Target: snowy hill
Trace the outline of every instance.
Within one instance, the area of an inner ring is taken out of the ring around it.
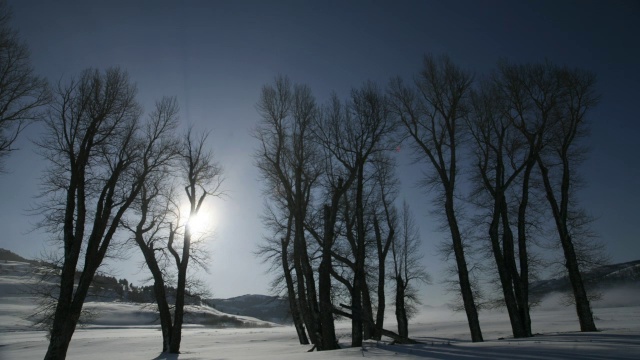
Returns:
[[[22,261],[0,260],[0,332],[5,331],[33,330],[33,319],[29,317],[34,313],[41,299],[33,293],[40,287],[41,275],[47,273],[50,269]],[[84,307],[92,316],[83,320],[86,326],[156,326],[159,322],[154,303],[136,303],[119,301],[111,292],[103,291],[101,296],[94,295],[91,301],[86,302]],[[185,324],[220,328],[235,327],[241,328],[278,326],[273,323],[246,316],[231,315],[205,305],[186,305]]]
[[[254,294],[249,294],[226,299],[208,299],[204,300],[205,303],[212,306],[221,311],[231,314],[250,316],[264,320],[279,323],[287,323],[291,321],[289,314],[289,309],[288,300],[280,297]]]
[[[640,260],[628,262],[608,265],[599,267],[584,274],[583,278],[588,289],[599,290],[599,291],[623,288],[640,290]],[[560,293],[570,291],[571,287],[567,276],[561,278],[537,281],[532,283],[530,291],[532,297],[541,298],[552,293]]]

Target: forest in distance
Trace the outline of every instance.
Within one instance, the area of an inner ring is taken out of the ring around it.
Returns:
[[[578,168],[588,155],[589,116],[599,101],[594,72],[548,62],[520,63],[500,59],[490,73],[472,74],[446,55],[426,54],[421,68],[411,79],[392,78],[385,84],[370,82],[355,87],[345,99],[334,95],[318,104],[310,87],[280,74],[263,87],[255,106],[260,119],[251,132],[255,141],[254,162],[259,171],[265,204],[262,219],[266,232],[256,254],[272,267],[274,293],[285,295],[299,343],[320,351],[341,349],[334,326],[337,318],[351,319],[351,347],[362,347],[365,340],[388,337],[398,344],[416,343],[409,333],[409,322],[423,300],[417,290],[432,280],[422,256],[416,217],[401,195],[395,155],[399,147],[408,148],[424,175],[421,185],[444,232],[438,249],[451,265],[449,285],[457,300],[453,306],[465,314],[472,342],[484,341],[478,313],[481,307],[505,308],[514,338],[532,337],[530,285],[543,269],[553,266],[568,279],[580,331],[598,331],[590,303],[597,294],[590,292],[582,274],[607,262],[604,248],[591,229],[592,218],[578,200],[583,181]],[[191,275],[194,268],[206,269],[211,257],[202,246],[210,232],[200,225],[203,209],[211,199],[225,197],[224,166],[215,159],[207,133],[189,126],[183,133],[177,96],[159,98],[150,112],[145,113],[139,103],[136,85],[123,67],[89,68],[52,84],[31,66],[28,47],[11,27],[8,5],[0,2],[0,161],[13,153],[16,140],[28,125],[38,122],[45,131],[32,145],[47,164],[34,216],[58,246],[47,261],[54,265],[53,286],[43,285],[41,306],[37,310],[39,324],[49,332],[46,359],[65,359],[92,284],[120,236],[141,253],[151,276],[161,331],[158,347],[165,353],[180,354],[186,298],[204,290],[201,282]],[[393,307],[397,329],[385,327],[385,311]]]

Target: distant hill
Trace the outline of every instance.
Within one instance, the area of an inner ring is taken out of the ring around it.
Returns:
[[[196,295],[192,296],[187,293],[185,303],[189,305],[199,305],[203,304],[212,307],[221,312],[232,315],[250,317],[261,320],[280,324],[290,322],[288,300],[274,296],[250,294],[226,299],[203,299]],[[125,279],[117,279],[111,276],[95,274],[87,301],[116,301],[142,304],[155,302],[155,296],[152,285],[140,286],[134,286]],[[21,262],[33,265],[30,270],[25,267],[25,271],[30,271],[36,268],[51,267],[51,265],[24,258],[8,250],[0,248],[0,263],[15,262]],[[168,288],[167,293],[172,303],[175,292],[175,288]],[[1,268],[0,275],[5,271]]]
[[[46,292],[48,287],[55,290],[57,279],[50,265],[38,263],[33,264],[27,259],[17,258],[9,252],[2,251],[3,258],[0,259],[0,305],[0,332],[33,329],[34,324],[40,317],[37,309],[43,298],[39,294]],[[103,276],[94,281],[84,306],[89,316],[81,319],[83,325],[116,326],[151,326],[159,324],[155,304],[142,300],[147,297],[146,287],[135,287],[112,278]],[[223,328],[230,327],[239,328],[270,327],[278,325],[252,317],[225,313],[200,302],[198,298],[192,297],[186,301],[185,316],[185,324],[197,324],[209,327]]]
[[[0,261],[16,261],[23,262],[32,263],[32,260],[29,260],[22,257],[8,250],[0,248]]]
[[[262,320],[279,323],[286,323],[291,321],[289,314],[289,309],[288,300],[284,298],[273,296],[250,294],[240,296],[226,299],[206,299],[203,302],[223,312],[231,314],[254,317]]]
[[[597,289],[604,289],[623,286],[640,288],[640,260],[602,266],[583,274],[583,278],[588,288]],[[533,282],[530,286],[530,293],[532,297],[541,297],[554,292],[568,292],[571,288],[568,278],[565,276],[560,278],[544,280]]]

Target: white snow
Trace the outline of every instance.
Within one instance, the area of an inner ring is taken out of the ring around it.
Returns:
[[[290,326],[273,326],[269,328],[213,328],[206,325],[189,324],[183,329],[182,351],[180,355],[161,354],[161,331],[153,322],[154,317],[152,309],[142,309],[136,305],[124,303],[88,303],[101,314],[86,328],[76,330],[68,354],[68,359],[194,359],[358,359],[363,358],[436,359],[440,360],[461,359],[471,360],[488,359],[581,359],[594,360],[617,359],[640,359],[640,299],[637,292],[605,293],[603,302],[595,304],[594,313],[600,332],[580,334],[574,308],[561,306],[553,299],[545,300],[541,306],[532,311],[533,331],[538,335],[527,339],[511,339],[508,318],[504,312],[481,312],[481,322],[485,343],[470,343],[464,314],[451,312],[445,308],[426,308],[411,322],[410,335],[424,344],[416,345],[390,345],[388,341],[369,341],[361,348],[346,348],[336,351],[307,353],[311,346],[298,344],[295,329]],[[38,359],[44,356],[48,344],[44,332],[31,329],[24,316],[32,310],[34,299],[16,289],[29,280],[24,272],[10,271],[8,266],[0,265],[0,359]],[[350,341],[350,322],[337,322],[336,327],[340,343],[346,347]],[[204,317],[209,313],[221,314],[217,310],[205,307],[192,307],[193,317]],[[392,309],[387,317],[385,327],[395,331]],[[251,318],[243,318],[247,321],[259,321]]]

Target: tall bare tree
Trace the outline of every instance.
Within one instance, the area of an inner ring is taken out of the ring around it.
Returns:
[[[464,249],[464,241],[460,228],[456,205],[460,162],[458,157],[463,139],[464,119],[469,110],[468,101],[472,83],[472,76],[458,67],[446,56],[437,59],[432,56],[426,56],[424,60],[424,68],[416,79],[414,87],[404,85],[400,79],[392,81],[390,94],[393,99],[394,109],[403,125],[405,134],[410,140],[416,158],[429,164],[432,170],[426,181],[428,188],[437,190],[436,205],[440,210],[449,229],[457,268],[459,286],[473,342],[478,342],[483,340],[466,257]]]
[[[184,317],[184,309],[188,267],[191,256],[192,241],[196,240],[197,236],[190,221],[198,216],[207,197],[218,197],[222,195],[223,169],[214,159],[213,153],[207,149],[207,143],[208,133],[196,138],[191,128],[183,138],[179,155],[178,170],[181,177],[180,182],[183,186],[187,197],[188,213],[182,234],[178,230],[180,226],[180,217],[176,218],[170,226],[167,247],[175,262],[177,269],[177,282],[173,324],[169,349],[169,353],[180,353],[182,328]],[[181,243],[175,238],[181,234]]]
[[[367,222],[366,209],[367,181],[371,176],[371,168],[375,155],[391,149],[391,136],[395,130],[395,123],[393,115],[389,109],[388,98],[371,81],[358,89],[352,90],[350,101],[343,105],[334,96],[329,117],[325,117],[323,124],[317,127],[317,138],[326,152],[329,163],[326,180],[335,195],[337,191],[345,194],[340,202],[340,196],[334,198],[329,213],[337,214],[338,206],[342,205],[345,227],[345,239],[349,245],[350,257],[342,256],[335,252],[331,252],[336,259],[349,267],[353,272],[352,282],[334,272],[334,277],[348,288],[351,294],[352,326],[352,346],[361,346],[363,337],[373,337],[374,325],[370,295],[366,278],[367,252],[366,238],[371,227]]]
[[[549,72],[553,74],[558,94],[556,102],[551,110],[552,123],[545,135],[546,148],[539,152],[536,159],[540,170],[548,202],[553,216],[565,259],[565,265],[573,291],[576,309],[579,320],[581,331],[597,331],[581,272],[575,245],[574,237],[581,226],[571,227],[580,223],[574,220],[582,213],[575,200],[575,192],[580,180],[576,169],[584,159],[586,150],[582,140],[588,133],[587,113],[598,104],[599,97],[595,90],[596,78],[594,74],[583,70],[562,68],[547,64],[537,66],[538,72]]]
[[[84,71],[79,78],[59,87],[45,122],[46,133],[38,143],[41,152],[50,165],[44,181],[44,194],[47,200],[43,205],[44,222],[53,233],[60,237],[63,250],[63,258],[58,299],[50,335],[50,342],[45,359],[64,359],[92,280],[107,253],[120,221],[140,190],[149,170],[139,165],[145,144],[137,135],[140,109],[135,99],[136,90],[125,72],[115,67],[102,72],[91,69]],[[78,270],[80,280],[74,282]]]
[[[479,209],[484,210],[482,214],[487,226],[480,226],[484,235],[488,235],[503,294],[504,303],[508,312],[514,337],[531,337],[528,297],[528,271],[527,242],[523,238],[518,239],[513,233],[510,206],[513,201],[510,196],[521,179],[521,175],[525,172],[524,186],[528,186],[528,177],[532,168],[532,157],[527,154],[527,141],[516,127],[510,115],[517,109],[510,109],[510,99],[502,97],[502,93],[493,82],[485,82],[472,97],[472,110],[467,121],[472,139],[471,147],[476,159],[473,169],[473,182],[476,189],[472,195],[473,201]],[[516,258],[520,254],[519,268]],[[524,194],[526,202],[528,191]]]
[[[172,197],[171,166],[175,164],[179,148],[179,144],[174,135],[178,122],[177,116],[179,111],[176,99],[166,97],[156,103],[156,109],[150,114],[148,123],[143,129],[143,135],[151,146],[146,149],[142,162],[145,167],[153,166],[153,170],[147,177],[132,207],[135,213],[122,220],[122,225],[131,232],[133,239],[143,254],[147,267],[151,273],[154,281],[153,288],[158,310],[163,338],[162,352],[167,352],[170,348],[173,325],[172,317],[166,293],[167,243],[167,223],[170,218],[171,211],[170,206]],[[155,166],[160,164],[164,166]]]
[[[45,79],[36,75],[30,61],[30,55],[27,45],[21,41],[16,31],[10,27],[11,13],[5,0],[0,3],[0,173],[4,170],[3,159],[16,149],[12,147],[18,136],[27,125],[43,116],[43,108],[50,100],[50,93]]]
[[[292,261],[296,280],[295,288],[288,286],[289,301],[295,299],[310,340],[319,350],[336,348],[337,343],[330,333],[323,335],[320,322],[317,289],[310,257],[305,226],[310,208],[311,196],[319,175],[319,155],[316,144],[311,138],[318,110],[309,87],[302,85],[292,85],[287,77],[278,77],[273,85],[263,87],[261,97],[257,105],[262,120],[253,134],[260,143],[255,155],[256,164],[267,184],[267,190],[270,201],[281,202],[278,210],[290,218],[282,245],[282,260],[285,260],[285,248],[292,237]],[[305,342],[301,324],[296,324],[300,343]],[[288,271],[282,264],[285,275]]]
[[[378,153],[374,161],[375,187],[377,191],[377,200],[371,203],[375,208],[371,210],[373,214],[373,225],[376,248],[378,277],[377,286],[377,303],[376,310],[374,338],[380,340],[384,326],[385,313],[386,307],[386,297],[385,288],[387,276],[387,270],[386,266],[388,253],[393,248],[393,244],[397,241],[397,234],[396,230],[398,226],[397,212],[394,205],[397,197],[398,185],[398,181],[395,175],[395,163],[391,157],[383,153]]]

